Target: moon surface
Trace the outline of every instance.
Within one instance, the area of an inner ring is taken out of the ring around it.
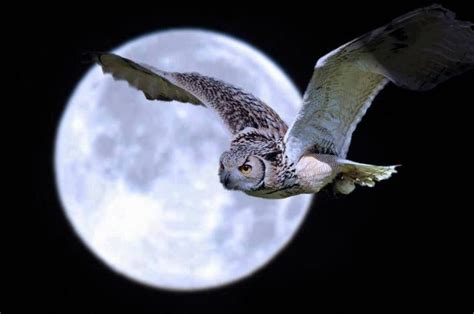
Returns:
[[[58,191],[66,214],[74,229],[89,249],[113,270],[133,280],[159,288],[179,290],[203,289],[223,285],[250,275],[271,260],[290,240],[300,225],[310,205],[311,195],[303,195],[281,200],[268,200],[251,197],[239,192],[225,190],[220,183],[217,174],[220,154],[229,147],[230,135],[213,112],[203,107],[175,102],[147,101],[142,93],[102,73],[98,66],[93,66],[76,88],[67,105],[58,129],[55,148],[55,167]],[[200,30],[187,29],[158,32],[135,39],[118,48],[115,52],[142,63],[146,63],[166,71],[198,72],[229,82],[250,92],[272,106],[288,124],[293,120],[301,103],[301,96],[287,76],[265,55],[239,40],[217,33]]]

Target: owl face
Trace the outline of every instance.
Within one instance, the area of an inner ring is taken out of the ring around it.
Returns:
[[[220,181],[226,189],[232,190],[249,191],[256,190],[263,184],[265,177],[265,168],[266,168],[264,160],[259,157],[252,155],[237,157],[226,151],[221,157],[220,162],[219,173]]]

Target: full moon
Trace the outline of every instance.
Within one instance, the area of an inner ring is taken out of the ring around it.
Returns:
[[[98,66],[93,66],[80,82],[70,98],[59,125],[55,147],[55,166],[57,187],[65,213],[75,231],[90,250],[112,270],[135,281],[162,289],[187,290],[211,288],[230,283],[250,275],[270,261],[290,240],[300,225],[310,205],[311,195],[303,195],[281,200],[269,200],[254,198],[240,192],[224,190],[217,175],[220,154],[229,147],[231,136],[214,113],[204,107],[174,102],[147,101],[142,93],[102,73]],[[133,40],[116,49],[115,53],[166,71],[197,72],[229,82],[252,93],[274,108],[286,123],[291,123],[301,103],[301,96],[287,76],[266,56],[242,41],[222,34],[202,30],[184,29],[153,33]]]

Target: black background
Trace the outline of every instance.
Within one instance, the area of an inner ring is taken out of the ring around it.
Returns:
[[[64,14],[51,11],[28,17],[32,25],[27,42],[22,42],[21,50],[27,55],[35,54],[33,70],[17,72],[23,85],[39,87],[25,133],[34,135],[31,159],[32,211],[27,220],[33,225],[23,233],[26,239],[19,260],[27,262],[21,268],[28,274],[21,283],[19,298],[11,299],[17,307],[25,305],[52,312],[68,312],[74,309],[90,313],[113,308],[136,312],[207,312],[241,312],[272,311],[286,304],[295,313],[324,309],[339,312],[349,311],[354,308],[376,308],[384,312],[390,309],[410,310],[448,301],[447,296],[460,286],[453,280],[466,275],[455,271],[460,267],[459,238],[453,235],[460,225],[459,216],[470,207],[459,202],[461,192],[448,191],[460,166],[466,162],[464,146],[470,143],[468,137],[462,146],[456,141],[469,135],[469,125],[461,123],[462,110],[473,104],[471,93],[473,87],[472,72],[450,80],[432,91],[419,93],[388,86],[380,94],[355,132],[348,157],[353,160],[376,164],[403,164],[398,174],[372,188],[359,188],[346,198],[323,195],[316,201],[291,244],[266,267],[249,278],[226,287],[202,292],[180,293],[157,290],[132,282],[110,270],[89,252],[74,233],[63,213],[56,193],[52,165],[53,143],[58,122],[73,89],[89,66],[81,63],[81,53],[91,50],[107,51],[136,36],[157,30],[175,27],[199,27],[227,33],[250,43],[274,59],[288,74],[303,93],[317,59],[338,46],[410,10],[431,3],[413,1],[409,3],[342,4],[334,3],[295,6],[294,14],[288,8],[293,4],[287,3],[281,15],[256,15],[255,5],[242,4],[241,11],[229,16],[230,3],[222,3],[222,12],[199,9],[187,11],[150,6],[139,8],[124,6],[115,13],[88,8],[79,13],[74,6],[64,8]],[[458,18],[474,21],[474,13],[466,1],[446,2],[442,5],[458,13]]]

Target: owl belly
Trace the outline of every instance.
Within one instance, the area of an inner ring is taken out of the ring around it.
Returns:
[[[280,199],[292,196],[303,193],[305,192],[298,192],[298,189],[294,188],[284,188],[276,190],[266,189],[268,190],[249,191],[245,191],[246,194],[256,197],[268,199]]]

